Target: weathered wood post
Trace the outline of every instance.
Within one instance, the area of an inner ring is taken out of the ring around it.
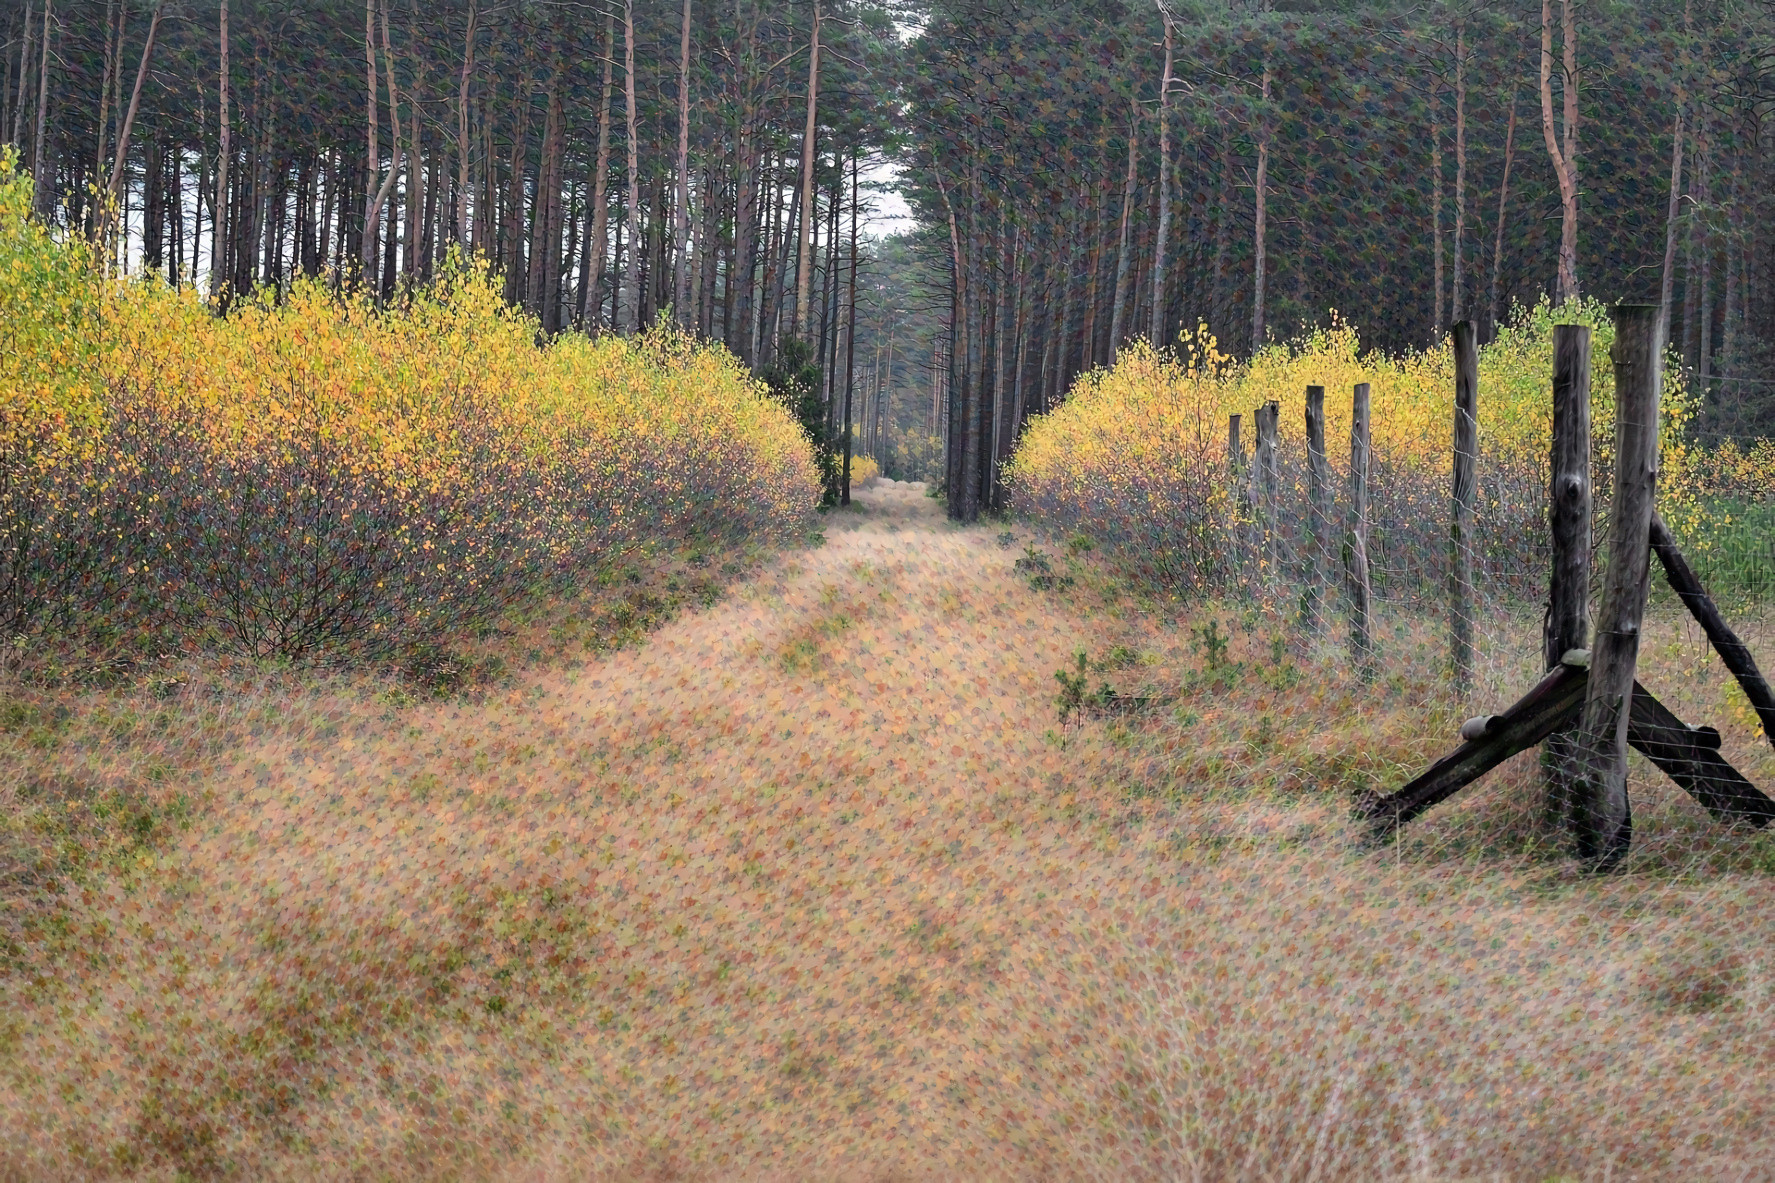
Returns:
[[[1244,469],[1244,456],[1241,439],[1241,415],[1232,413],[1229,417],[1228,438],[1228,457],[1230,467],[1235,476]]]
[[[1350,507],[1349,526],[1344,547],[1344,556],[1350,603],[1349,618],[1351,656],[1364,681],[1371,681],[1375,675],[1372,647],[1371,609],[1372,590],[1370,581],[1367,548],[1369,529],[1368,481],[1370,460],[1370,383],[1361,383],[1354,386],[1351,432]]]
[[[1599,870],[1609,869],[1626,856],[1632,833],[1626,782],[1629,719],[1643,615],[1649,589],[1650,527],[1654,506],[1659,456],[1659,417],[1662,347],[1658,305],[1622,305],[1613,310],[1615,338],[1612,354],[1616,386],[1616,465],[1609,526],[1609,556],[1577,743],[1577,854]]]
[[[1550,592],[1544,626],[1544,669],[1552,671],[1565,653],[1590,647],[1589,597],[1591,569],[1592,510],[1590,389],[1591,331],[1586,325],[1561,325],[1554,328],[1553,417],[1549,519],[1551,542]],[[1548,827],[1557,833],[1571,824],[1574,777],[1574,728],[1563,728],[1546,738],[1542,759]]]
[[[1278,578],[1277,508],[1279,497],[1279,403],[1273,399],[1253,411],[1256,433],[1253,463],[1253,485],[1263,582],[1272,588]]]
[[[1473,543],[1476,486],[1478,358],[1473,322],[1463,320],[1451,326],[1455,371],[1455,405],[1450,550],[1450,601],[1451,671],[1455,692],[1463,697],[1471,690],[1473,661],[1474,569]]]
[[[1329,553],[1330,509],[1330,473],[1325,448],[1324,387],[1314,385],[1306,388],[1306,424],[1308,455],[1310,533],[1310,549],[1306,566],[1306,583],[1302,606],[1302,627],[1310,635],[1316,634],[1321,627],[1323,589],[1326,582],[1326,561]]]

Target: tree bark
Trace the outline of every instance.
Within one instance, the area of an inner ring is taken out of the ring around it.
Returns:
[[[809,72],[801,153],[801,183],[802,205],[798,248],[797,293],[793,331],[799,333],[807,322],[811,287],[811,230],[813,222],[812,206],[814,201],[813,172],[816,148],[818,88],[821,52],[820,34],[823,14],[821,0],[814,0]]]
[[[53,188],[53,179],[45,177],[44,158],[49,92],[50,37],[53,6],[52,0],[45,0],[43,16],[39,74],[39,93],[36,112],[32,162],[33,190],[33,211],[40,217],[46,216],[49,195]],[[117,179],[115,171],[108,191],[112,199],[116,199]],[[139,76],[136,93],[139,100],[141,80]],[[155,22],[159,19],[158,4],[155,13]],[[125,136],[120,135],[120,148]],[[151,49],[152,34],[149,43]]]
[[[849,286],[849,309],[846,329],[847,351],[845,375],[843,439],[843,462],[841,504],[848,506],[851,500],[852,420],[852,398],[854,386],[856,335],[859,228],[858,210],[860,193],[857,150],[853,147],[851,166],[852,173]]]
[[[1263,107],[1259,115],[1260,125],[1257,165],[1254,181],[1255,204],[1252,341],[1251,352],[1255,354],[1264,345],[1265,337],[1266,227],[1267,215],[1267,179],[1269,144],[1268,106],[1271,95],[1272,65],[1267,60],[1264,65],[1262,84]]]
[[[1659,407],[1662,343],[1658,338],[1658,306],[1618,304],[1613,310],[1615,341],[1613,349],[1617,404],[1615,477],[1609,524],[1609,554],[1583,712],[1576,742],[1577,781],[1575,818],[1578,855],[1598,870],[1614,867],[1626,854],[1632,833],[1627,792],[1627,736],[1642,621],[1648,594],[1651,520],[1654,508],[1659,457]]]
[[[1327,583],[1326,570],[1330,547],[1331,487],[1325,439],[1324,386],[1312,385],[1306,389],[1306,427],[1308,454],[1310,537],[1306,576],[1306,592],[1303,598],[1302,627],[1309,637],[1317,635],[1322,625],[1324,589]]]
[[[1513,161],[1514,130],[1517,118],[1517,97],[1513,86],[1512,102],[1507,131],[1502,181],[1500,186],[1498,215],[1489,296],[1489,313],[1492,338],[1496,336],[1500,319],[1499,288],[1506,220],[1510,171]]]
[[[1473,670],[1474,530],[1478,438],[1477,425],[1478,357],[1473,322],[1461,319],[1450,327],[1455,365],[1455,409],[1450,549],[1451,553],[1450,600],[1451,666],[1455,693],[1464,697],[1471,689]]]
[[[606,18],[596,160],[593,175],[585,286],[580,314],[582,326],[587,333],[594,333],[600,326],[602,303],[601,291],[608,244],[608,175],[610,139],[610,108],[613,85],[614,15],[607,14]]]
[[[1562,304],[1578,295],[1576,252],[1578,207],[1577,136],[1579,79],[1576,65],[1574,0],[1563,0],[1563,123],[1556,132],[1551,85],[1552,51],[1552,0],[1542,0],[1542,31],[1539,75],[1544,139],[1558,181],[1561,199],[1562,222],[1555,296],[1555,304]]]
[[[637,103],[635,79],[635,32],[632,0],[624,0],[623,7],[625,43],[625,105],[627,152],[627,195],[631,264],[623,274],[622,291],[616,318],[618,332],[632,336],[639,328],[639,270],[632,261],[640,254],[638,240],[640,204],[639,179],[639,148],[637,132]]]
[[[690,331],[695,327],[695,316],[690,297],[691,235],[689,160],[689,64],[692,24],[692,0],[684,0],[682,14],[678,106],[679,120],[677,162],[678,193],[675,214],[673,308],[674,317],[681,330]]]
[[[1560,325],[1554,329],[1553,418],[1549,520],[1551,550],[1549,595],[1543,631],[1544,669],[1553,670],[1567,652],[1589,649],[1592,513],[1590,398],[1590,328],[1579,325]],[[1576,775],[1574,738],[1566,727],[1546,736],[1542,759],[1548,829],[1556,831],[1569,825]]]
[[[1431,128],[1433,258],[1433,320],[1430,338],[1433,346],[1440,345],[1444,334],[1445,258],[1442,222],[1442,209],[1444,201],[1440,114],[1439,108],[1440,86],[1433,86]]]
[[[1165,53],[1158,110],[1159,130],[1159,193],[1153,257],[1152,303],[1149,339],[1155,349],[1165,345],[1166,266],[1171,207],[1171,171],[1168,116],[1168,94],[1174,62],[1174,32],[1170,16],[1162,0],[1155,0],[1159,5],[1165,33]]]
[[[1116,277],[1111,315],[1111,328],[1107,362],[1113,366],[1119,353],[1124,326],[1124,306],[1127,300],[1130,275],[1130,235],[1137,165],[1139,108],[1136,102],[1131,111],[1128,136],[1128,157],[1124,182],[1119,234]]]
[[[458,167],[457,190],[454,217],[453,237],[466,252],[471,246],[471,236],[469,225],[470,158],[470,130],[469,107],[470,80],[474,70],[474,59],[478,28],[478,0],[470,0],[458,99]]]
[[[1466,176],[1467,164],[1465,108],[1466,102],[1465,60],[1466,56],[1464,29],[1463,25],[1457,27],[1455,75],[1456,117],[1455,134],[1456,166],[1450,313],[1451,323],[1466,320],[1464,241],[1466,206]]]
[[[13,106],[13,115],[10,141],[15,144],[19,143],[23,134],[23,117],[27,102],[27,87],[31,71],[29,67],[31,51],[33,21],[31,0],[26,0],[22,30],[16,93],[16,99]]]
[[[1372,681],[1375,674],[1373,655],[1371,611],[1372,592],[1370,583],[1367,547],[1369,528],[1370,384],[1360,383],[1354,387],[1351,433],[1350,487],[1351,491],[1350,524],[1345,545],[1346,580],[1350,598],[1349,624],[1351,660],[1357,666],[1364,682]]]

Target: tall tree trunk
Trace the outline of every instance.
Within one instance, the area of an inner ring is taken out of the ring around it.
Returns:
[[[801,155],[801,179],[802,207],[798,251],[797,296],[793,331],[799,333],[807,322],[811,285],[811,233],[813,222],[813,171],[816,148],[818,88],[821,51],[820,37],[822,17],[822,0],[814,0],[809,70]]]
[[[1124,326],[1124,307],[1129,293],[1130,271],[1130,233],[1132,221],[1137,163],[1139,110],[1137,102],[1131,110],[1128,137],[1128,153],[1122,198],[1116,276],[1111,315],[1111,329],[1107,360],[1113,367],[1121,345]]]
[[[1230,344],[1232,327],[1229,314],[1231,302],[1227,287],[1227,264],[1230,251],[1230,236],[1233,202],[1233,168],[1230,133],[1223,133],[1220,145],[1219,198],[1216,217],[1210,317],[1213,330],[1223,345]]]
[[[1433,231],[1433,322],[1430,340],[1434,345],[1442,340],[1445,324],[1445,258],[1442,222],[1442,209],[1444,202],[1440,112],[1440,87],[1433,84],[1431,100],[1432,221]]]
[[[402,137],[399,113],[399,101],[389,29],[387,2],[383,2],[380,15],[381,42],[390,111],[392,157],[389,170],[372,201],[367,224],[366,238],[373,241],[375,229],[402,167]],[[384,246],[384,279],[380,290],[385,294],[391,285],[393,236],[389,236]],[[374,267],[374,255],[367,260],[367,270]]]
[[[1455,127],[1456,166],[1450,323],[1466,319],[1464,236],[1466,209],[1466,176],[1467,164],[1465,108],[1466,102],[1465,60],[1466,56],[1464,24],[1457,27],[1455,73],[1456,122]]]
[[[1697,346],[1694,363],[1698,392],[1706,405],[1711,387],[1714,309],[1713,302],[1712,265],[1714,250],[1714,236],[1707,217],[1696,219],[1696,247],[1699,260],[1697,325]],[[1711,212],[1713,137],[1700,138],[1698,128],[1698,199],[1701,210]]]
[[[1104,207],[1107,203],[1106,196],[1100,191],[1094,194],[1093,235],[1085,276],[1083,337],[1079,373],[1088,372],[1097,365],[1097,315],[1099,302],[1098,291],[1104,236]]]
[[[557,326],[553,324],[550,291],[557,278],[560,246],[559,204],[561,162],[564,134],[564,108],[561,90],[563,65],[558,56],[550,72],[546,95],[545,127],[535,189],[526,308],[541,321],[544,332],[553,332]],[[556,27],[557,42],[562,30]]]
[[[458,97],[458,166],[457,187],[452,237],[466,250],[470,249],[469,208],[470,176],[470,143],[469,94],[478,30],[478,0],[470,0]]]
[[[31,72],[29,67],[31,55],[33,20],[31,0],[26,0],[22,31],[16,92],[16,99],[13,106],[13,115],[10,141],[15,144],[20,143],[24,128],[23,117],[27,102],[27,87]]]
[[[365,0],[365,53],[367,85],[366,129],[367,139],[365,201],[359,260],[364,283],[374,285],[377,235],[374,217],[380,185],[381,163],[379,145],[379,80],[375,52],[375,24],[376,0]]]
[[[614,41],[614,17],[608,13],[606,18],[596,160],[592,185],[591,224],[588,236],[588,268],[581,311],[581,322],[586,332],[591,333],[600,328],[602,301],[601,291],[608,243],[608,184]]]
[[[45,0],[43,15],[39,75],[39,93],[37,102],[32,161],[33,191],[33,210],[39,217],[46,216],[54,179],[45,176],[45,145],[49,96],[49,76],[51,25],[53,5],[52,0]],[[114,200],[117,192],[117,178],[114,173],[112,182],[108,189]],[[120,136],[120,160],[123,152],[124,136]],[[157,5],[154,16],[157,23],[160,10]],[[138,78],[137,95],[139,99],[140,82]],[[152,33],[149,42],[150,49],[152,44]],[[131,116],[135,112],[132,103]]]
[[[106,30],[104,56],[99,91],[99,104],[97,118],[96,153],[93,174],[95,178],[103,172],[108,138],[110,79],[121,53],[120,34],[116,0],[106,0]],[[95,207],[90,216],[87,231],[89,235],[97,233],[97,223],[103,212]]]
[[[1166,344],[1165,325],[1167,251],[1171,209],[1171,167],[1168,131],[1168,93],[1174,62],[1174,33],[1170,15],[1162,0],[1157,0],[1164,26],[1165,38],[1165,52],[1158,111],[1159,129],[1159,195],[1153,259],[1152,303],[1149,339],[1155,349]]]
[[[1500,277],[1506,222],[1510,172],[1513,162],[1514,130],[1516,125],[1518,105],[1516,87],[1512,85],[1512,103],[1507,130],[1502,180],[1500,186],[1498,215],[1489,293],[1489,312],[1492,336],[1496,336],[1500,318],[1499,293]]]
[[[690,182],[689,175],[689,64],[692,24],[692,0],[684,0],[682,13],[678,107],[679,119],[677,165],[678,192],[675,215],[673,287],[672,302],[674,317],[680,328],[689,331],[695,326],[695,315],[690,296],[691,240]]]
[[[1674,287],[1678,227],[1681,211],[1682,173],[1686,95],[1685,78],[1680,72],[1677,82],[1670,183],[1667,210],[1665,245],[1661,271],[1659,341],[1667,344],[1670,339],[1669,326]],[[1690,6],[1685,3],[1685,33],[1690,27]],[[1688,63],[1685,53],[1679,70]]]
[[[402,277],[410,287],[419,273],[419,246],[422,235],[421,218],[424,206],[425,168],[422,122],[424,76],[422,72],[416,77],[412,100],[411,127],[408,144],[405,192],[405,220],[402,238]]]
[[[1259,114],[1258,158],[1254,181],[1255,203],[1252,340],[1251,349],[1253,353],[1262,348],[1265,338],[1266,225],[1267,219],[1267,178],[1269,147],[1269,105],[1273,75],[1272,63],[1265,61],[1263,70],[1261,91],[1263,106]]]
[[[851,166],[852,178],[851,207],[849,292],[846,336],[847,348],[845,372],[843,443],[843,466],[841,504],[849,506],[852,451],[852,398],[854,387],[857,312],[859,227],[858,210],[860,199],[857,149],[853,147]]]
[[[1552,51],[1552,0],[1542,0],[1542,31],[1539,75],[1544,138],[1557,178],[1561,196],[1562,224],[1554,302],[1562,304],[1578,295],[1576,255],[1578,180],[1576,160],[1579,81],[1575,53],[1575,20],[1572,0],[1563,0],[1563,126],[1556,132],[1551,85]]]
[[[637,256],[640,205],[639,186],[639,148],[637,134],[637,104],[635,78],[635,35],[632,0],[624,0],[626,137],[627,141],[627,208],[630,221],[631,256]],[[631,264],[624,273],[622,295],[616,318],[619,332],[626,336],[637,332],[640,294],[638,269]]]
[[[158,29],[164,6],[164,0],[157,0],[151,19],[128,109],[119,132],[115,158],[108,186],[108,192],[112,200],[116,200],[122,185],[133,124],[139,111],[142,89],[149,70]],[[39,116],[41,126],[42,111]]]

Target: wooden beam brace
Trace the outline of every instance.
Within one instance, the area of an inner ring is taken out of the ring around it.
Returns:
[[[1651,524],[1651,544],[1664,570],[1669,584],[1703,628],[1717,654],[1737,680],[1756,712],[1769,743],[1775,747],[1775,694],[1761,674],[1749,649],[1726,623],[1679,550],[1672,535],[1659,515],[1654,512]]]
[[[1567,654],[1567,659],[1503,714],[1469,720],[1462,728],[1463,744],[1399,790],[1385,797],[1369,789],[1358,795],[1353,816],[1372,825],[1376,838],[1388,838],[1401,826],[1462,789],[1514,755],[1526,750],[1575,720],[1583,704],[1588,676],[1578,654]],[[1689,728],[1642,685],[1634,683],[1627,740],[1722,822],[1748,821],[1759,829],[1775,817],[1775,802],[1755,787],[1719,754],[1719,733],[1711,728]]]

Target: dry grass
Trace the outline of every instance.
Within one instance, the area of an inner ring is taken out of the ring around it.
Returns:
[[[829,521],[826,547],[783,556],[723,601],[585,663],[543,663],[484,694],[400,706],[341,697],[337,712],[298,712],[172,777],[202,807],[183,831],[65,897],[6,973],[0,1005],[0,1177],[555,1178],[1649,1179],[1769,1178],[1775,1078],[1764,1071],[1775,844],[1723,831],[1642,774],[1635,783],[1639,849],[1622,876],[1585,880],[1532,842],[1533,766],[1524,759],[1384,852],[1361,849],[1342,820],[1349,788],[1370,776],[1396,781],[1448,743],[1457,712],[1426,679],[1360,689],[1331,649],[1275,652],[1264,616],[1234,613],[1224,667],[1208,671],[1199,615],[1171,622],[1088,562],[1057,557],[1073,584],[1036,592],[1012,566],[1027,539],[948,527],[918,488],[882,481]],[[1770,786],[1775,765],[1713,676],[1688,672],[1694,643],[1672,627],[1652,642],[1661,694],[1720,725],[1740,766]],[[1053,674],[1082,648],[1102,662],[1092,679],[1178,696],[1162,715],[1058,725]]]

